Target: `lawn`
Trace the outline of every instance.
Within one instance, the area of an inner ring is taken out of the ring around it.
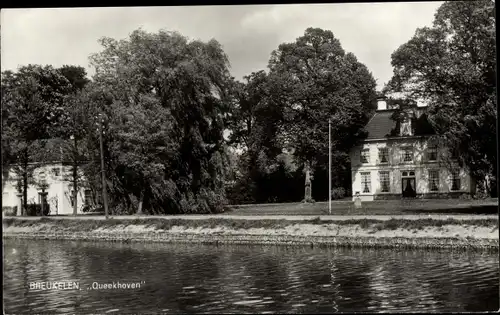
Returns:
[[[382,201],[363,202],[361,209],[356,209],[352,201],[348,200],[336,201],[332,201],[332,215],[395,215],[418,214],[498,214],[498,198],[490,198],[492,199],[476,200],[446,199],[386,200]],[[246,205],[235,205],[227,207],[229,212],[233,215],[321,215],[328,214],[328,202],[317,202],[312,204],[296,203],[264,204]]]

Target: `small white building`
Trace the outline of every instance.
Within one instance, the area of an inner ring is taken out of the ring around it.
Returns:
[[[68,215],[73,214],[73,198],[72,167],[63,162],[61,158],[48,163],[30,162],[29,166],[34,168],[33,175],[29,178],[27,196],[28,204],[41,204],[42,198],[42,191],[39,185],[42,181],[46,183],[46,203],[50,208],[50,215]],[[18,187],[22,179],[14,170],[17,165],[11,165],[8,170],[3,170],[2,181],[2,208],[7,207],[18,207],[17,213],[20,215],[20,206],[22,203],[22,193],[19,192]],[[77,195],[77,213],[83,213],[82,209],[86,205],[94,205],[98,197],[91,189],[80,186]],[[55,157],[60,156],[57,141],[52,141],[50,149]]]
[[[460,168],[454,157],[449,155],[449,150],[438,143],[431,142],[430,138],[433,132],[427,119],[426,107],[413,106],[404,110],[388,107],[384,99],[379,99],[377,111],[364,129],[368,134],[366,138],[361,144],[354,147],[350,153],[352,177],[353,201],[358,193],[361,201],[371,201],[381,199],[420,198],[448,198],[475,192],[476,186],[466,169]]]

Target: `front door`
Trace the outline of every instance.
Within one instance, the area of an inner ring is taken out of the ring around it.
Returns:
[[[403,171],[402,174],[402,196],[405,198],[411,198],[416,197],[416,185],[415,172],[413,171]]]

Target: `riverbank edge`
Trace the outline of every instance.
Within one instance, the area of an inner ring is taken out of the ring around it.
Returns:
[[[435,249],[489,250],[499,251],[499,239],[469,238],[450,238],[438,237],[434,238],[424,237],[407,238],[403,237],[361,237],[337,236],[270,235],[230,234],[206,234],[170,232],[112,233],[91,232],[3,232],[3,239],[57,240],[82,241],[104,241],[113,242],[180,243],[195,243],[219,245],[225,244],[279,245],[295,245],[317,247],[377,248]]]

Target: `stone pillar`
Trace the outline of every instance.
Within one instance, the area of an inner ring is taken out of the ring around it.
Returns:
[[[312,191],[311,178],[310,165],[308,164],[306,164],[305,171],[305,191],[304,202],[308,202],[312,201]]]
[[[359,192],[356,192],[355,199],[354,203],[355,209],[359,209],[362,208],[362,204]]]
[[[18,199],[17,200],[17,211],[16,215],[18,216],[22,216],[22,211],[23,201],[22,203],[23,194],[21,193],[17,193],[16,195]]]

